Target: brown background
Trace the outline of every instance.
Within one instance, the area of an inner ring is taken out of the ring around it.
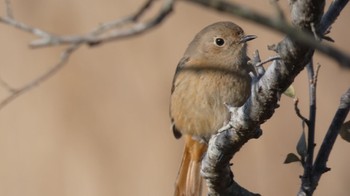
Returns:
[[[102,45],[94,48],[84,47],[74,53],[65,68],[46,82],[13,102],[0,111],[0,196],[92,196],[139,195],[162,196],[172,195],[173,187],[181,157],[183,141],[174,139],[170,130],[168,109],[171,81],[176,66],[188,43],[199,30],[210,23],[222,20],[232,20],[244,28],[247,34],[255,34],[260,38],[250,43],[249,53],[259,48],[263,60],[274,54],[266,50],[266,46],[278,42],[282,36],[263,27],[186,2],[178,2],[172,15],[160,26],[142,36]],[[300,182],[299,177],[302,173],[302,167],[296,163],[286,165],[282,164],[287,153],[295,151],[295,145],[301,132],[301,123],[294,113],[292,99],[283,96],[281,106],[270,120],[263,125],[264,134],[260,139],[249,141],[234,159],[234,173],[238,182],[249,189],[264,195],[296,195]],[[87,32],[101,22],[108,21],[128,14],[136,10],[144,1],[110,0],[97,1],[89,0],[82,1],[76,0],[24,0],[12,2],[16,19],[57,34],[77,34]],[[1,58],[0,71],[1,77],[14,86],[20,86],[46,70],[58,60],[62,47],[30,50],[27,44],[35,37],[1,24],[0,49]],[[316,54],[315,62],[322,64],[318,82],[317,149],[336,109],[340,95],[348,88],[350,83],[349,70],[342,70],[334,61]],[[323,176],[315,195],[325,196],[330,195],[342,196],[349,195],[350,166],[349,145],[340,138],[335,145],[328,165],[333,170]],[[350,53],[349,25],[350,9],[346,8],[334,26],[331,35],[335,40],[338,48]],[[297,78],[294,84],[303,114],[307,115],[308,95],[306,73],[302,72]],[[269,1],[251,0],[245,2],[251,7],[272,16],[275,12]],[[0,99],[8,94],[5,89],[0,88]],[[287,8],[287,1],[282,1],[282,6]],[[2,2],[0,10],[3,16],[4,7]]]

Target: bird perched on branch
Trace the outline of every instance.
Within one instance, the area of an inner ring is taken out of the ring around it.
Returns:
[[[179,138],[184,134],[185,142],[185,146],[182,161],[176,182],[175,192],[174,196],[199,196],[201,193],[202,178],[200,175],[200,168],[202,157],[207,149],[207,143],[211,135],[216,133],[230,118],[229,112],[225,104],[235,107],[242,106],[250,96],[251,78],[248,73],[254,69],[248,62],[246,41],[247,42],[257,37],[253,35],[245,35],[241,27],[231,22],[218,22],[206,27],[198,33],[189,45],[183,57],[178,64],[174,78],[171,92],[170,109],[170,114],[173,125],[173,132],[175,137]]]

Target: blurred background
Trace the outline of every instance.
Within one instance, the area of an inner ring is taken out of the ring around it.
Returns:
[[[230,16],[213,11],[194,4],[178,1],[173,13],[158,27],[142,35],[93,47],[82,47],[73,54],[63,70],[38,87],[23,95],[0,111],[0,196],[101,196],[134,195],[165,196],[173,194],[173,188],[183,149],[183,140],[176,140],[171,133],[168,110],[171,82],[176,66],[188,44],[196,33],[205,26],[214,22],[225,20],[233,21],[243,27],[247,34],[255,34],[259,38],[249,43],[249,55],[259,48],[263,60],[275,54],[267,50],[267,46],[278,42],[284,36],[258,25]],[[258,192],[264,195],[296,195],[300,185],[301,166],[297,163],[285,165],[283,161],[288,153],[293,152],[302,130],[301,121],[296,117],[292,99],[283,95],[280,105],[273,117],[262,126],[264,133],[258,140],[250,140],[233,159],[235,179],[243,186],[254,192]],[[60,35],[85,33],[100,24],[132,13],[143,4],[144,0],[105,0],[101,1],[85,0],[42,0],[18,1],[12,0],[15,19]],[[38,49],[30,49],[27,44],[36,37],[0,23],[0,57],[0,76],[14,87],[19,87],[31,80],[59,61],[59,56],[64,46]],[[332,59],[316,54],[314,63],[321,63],[321,68],[318,79],[316,136],[317,150],[337,108],[340,96],[350,87],[350,70],[343,70]],[[332,170],[323,176],[314,195],[323,196],[331,195],[342,196],[349,195],[350,165],[349,144],[338,138],[331,155],[328,165]],[[350,54],[349,28],[347,20],[350,16],[350,9],[348,5],[332,28],[331,37],[336,41],[334,46]],[[306,73],[304,70],[296,79],[294,85],[302,113],[308,116],[308,90]],[[250,0],[243,3],[263,13],[273,16],[275,11],[268,1]],[[288,1],[279,1],[288,18]],[[0,88],[0,99],[5,98],[8,94],[5,88]],[[0,14],[4,15],[5,5],[1,1]],[[160,7],[155,5],[154,12]]]

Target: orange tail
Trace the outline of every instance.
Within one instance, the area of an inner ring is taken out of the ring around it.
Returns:
[[[198,141],[192,139],[193,136],[185,135],[185,147],[180,168],[176,182],[175,187],[175,191],[174,196],[201,196],[202,188],[202,178],[200,175],[200,168],[202,157],[207,148],[207,145],[203,143],[199,143]]]

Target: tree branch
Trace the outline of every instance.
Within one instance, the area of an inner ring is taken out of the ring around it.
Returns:
[[[331,151],[335,142],[341,127],[345,120],[349,112],[350,108],[350,87],[345,94],[341,97],[340,102],[338,109],[335,114],[331,124],[324,139],[316,158],[314,165],[312,169],[312,180],[309,189],[303,189],[306,188],[302,186],[300,191],[298,195],[310,195],[314,192],[323,173],[324,173],[330,170],[326,165]]]
[[[34,48],[68,44],[69,45],[67,49],[63,51],[62,55],[58,63],[54,65],[48,70],[23,86],[19,88],[15,88],[0,78],[0,84],[11,94],[0,102],[0,110],[9,103],[21,95],[42,83],[59,71],[65,65],[72,53],[78,49],[81,45],[86,44],[91,46],[119,39],[138,35],[156,27],[171,13],[174,1],[175,0],[163,0],[163,5],[159,12],[149,20],[141,23],[140,20],[153,4],[156,0],[147,0],[143,6],[136,12],[129,16],[102,24],[85,35],[65,36],[58,36],[36,27],[31,26],[22,22],[18,21],[14,18],[10,0],[4,0],[6,8],[5,15],[0,17],[0,22],[18,29],[22,31],[27,32],[34,35],[39,38],[30,43],[30,46]]]
[[[335,21],[340,14],[343,9],[349,1],[350,0],[333,0],[328,10],[322,17],[320,24],[318,28],[318,32],[320,32],[320,34],[324,34]]]
[[[202,162],[202,173],[209,187],[209,194],[214,195],[234,195],[231,190],[235,188],[234,184],[237,183],[233,180],[224,182],[220,179],[227,179],[230,174],[229,166],[229,162],[237,151],[251,138],[256,138],[259,132],[259,125],[263,123],[273,115],[274,111],[278,106],[279,97],[290,85],[294,79],[310,60],[315,51],[301,43],[302,40],[294,41],[296,36],[289,36],[276,45],[276,51],[282,59],[282,61],[274,61],[268,68],[263,76],[258,76],[259,80],[253,82],[251,96],[248,100],[242,107],[230,110],[232,111],[230,123],[231,127],[223,131],[212,137],[209,143],[208,151]],[[312,33],[311,24],[315,24],[317,28],[323,12],[324,6],[324,1],[308,0],[297,0],[291,2],[291,13],[292,23],[300,30],[305,32]],[[193,0],[193,1],[236,15],[245,16],[252,20],[256,17],[260,18],[255,22],[267,21],[268,25],[274,26],[273,21],[263,16],[258,16],[254,13],[225,1],[207,1]],[[221,171],[219,172],[209,172],[211,171]],[[228,132],[223,135],[222,132]]]
[[[309,93],[309,119],[307,119],[308,131],[307,143],[307,147],[306,160],[304,166],[303,164],[304,169],[304,173],[302,177],[301,178],[302,181],[301,186],[303,190],[309,190],[312,185],[313,171],[314,150],[315,144],[314,139],[315,141],[315,135],[316,113],[316,89],[318,74],[320,66],[319,64],[317,68],[315,73],[314,69],[313,60],[312,60],[306,65],[308,75]]]
[[[330,170],[326,165],[331,151],[335,142],[341,127],[345,120],[349,112],[350,106],[350,87],[345,94],[341,97],[340,104],[331,124],[324,139],[317,156],[314,164],[306,165],[304,169],[304,174],[302,178],[302,185],[300,189],[298,194],[299,196],[312,195],[316,189],[319,181],[323,173],[324,173]],[[310,156],[310,151],[307,156]],[[311,149],[308,147],[308,151]],[[309,128],[309,132],[311,131]],[[311,163],[306,163],[309,164]]]
[[[231,195],[244,196],[248,196],[259,195],[251,192],[242,187],[236,182],[233,179],[233,174],[230,169],[230,161],[233,156],[252,136],[244,133],[232,131],[232,127],[228,128],[230,129],[226,129],[213,136],[210,140],[208,146],[208,150],[202,162],[202,168],[201,172],[208,185],[208,192],[210,196]],[[257,130],[254,137],[258,137],[262,131]]]
[[[307,126],[309,126],[309,119],[308,119],[304,116],[302,115],[300,110],[298,106],[299,100],[297,97],[294,101],[294,109],[296,113],[296,114],[302,121],[304,126],[305,123]]]
[[[139,21],[141,18],[152,5],[156,0],[147,0],[143,6],[135,13],[123,18],[101,24],[100,26],[89,32],[84,35],[76,35],[58,36],[43,30],[39,28],[32,27],[13,18],[9,17],[9,13],[4,17],[0,17],[0,22],[7,24],[19,29],[30,33],[40,38],[31,42],[30,46],[35,48],[40,47],[44,47],[56,45],[69,44],[75,44],[82,43],[87,44],[91,46],[119,39],[138,35],[147,31],[153,28],[158,25],[171,13],[173,6],[174,0],[163,0],[163,5],[159,12],[155,16],[149,20],[144,22]]]

